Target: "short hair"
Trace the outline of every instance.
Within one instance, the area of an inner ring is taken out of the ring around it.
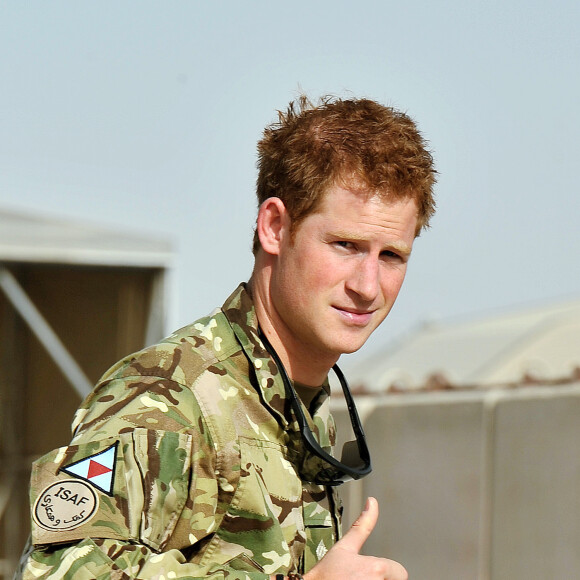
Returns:
[[[414,122],[407,114],[367,99],[354,99],[344,100],[334,97],[323,97],[316,106],[305,96],[301,96],[295,101],[290,103],[286,112],[278,111],[278,121],[266,127],[258,146],[258,162],[257,195],[259,206],[270,197],[278,197],[283,201],[291,219],[291,236],[306,216],[316,211],[326,191],[337,184],[379,196],[386,200],[414,198],[418,208],[418,225],[416,234],[428,226],[435,209],[433,190],[436,178],[433,159],[425,141]],[[261,246],[255,231],[253,246],[254,255]]]

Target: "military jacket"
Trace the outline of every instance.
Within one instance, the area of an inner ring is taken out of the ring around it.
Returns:
[[[23,578],[193,578],[264,579],[271,574],[310,570],[338,538],[340,531],[338,498],[333,490],[303,481],[299,473],[305,458],[297,423],[291,412],[277,368],[259,338],[253,302],[242,284],[220,309],[158,343],[124,359],[107,372],[76,413],[71,444],[51,452],[34,463],[31,485],[32,545],[22,564]],[[335,428],[328,410],[327,387],[305,412],[322,446],[331,448]]]

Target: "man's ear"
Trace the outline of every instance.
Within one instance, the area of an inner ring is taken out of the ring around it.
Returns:
[[[280,198],[272,197],[265,200],[260,206],[257,219],[257,231],[262,249],[269,254],[278,255],[280,251],[281,244],[285,236],[289,236],[290,218],[284,204]]]

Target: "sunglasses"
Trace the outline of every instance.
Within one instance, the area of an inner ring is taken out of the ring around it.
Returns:
[[[336,364],[332,367],[340,383],[347,405],[351,424],[356,440],[347,442],[343,446],[340,462],[320,446],[308,423],[303,407],[286,371],[278,355],[262,331],[259,332],[260,338],[277,366],[283,381],[287,398],[300,428],[301,436],[307,452],[304,457],[300,471],[301,476],[307,481],[323,485],[335,486],[353,480],[357,480],[369,474],[372,469],[370,455],[363,429],[353,398],[343,373]]]

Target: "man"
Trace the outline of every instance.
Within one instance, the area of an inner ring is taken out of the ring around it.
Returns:
[[[318,466],[334,441],[334,426],[328,412],[328,372],[342,354],[356,351],[389,313],[403,282],[413,242],[435,210],[432,194],[435,171],[424,141],[409,116],[367,100],[324,100],[316,107],[303,98],[266,131],[259,144],[258,213],[254,242],[255,265],[250,281],[237,288],[220,310],[177,332],[159,344],[126,358],[108,371],[75,415],[72,444],[48,454],[34,465],[32,481],[32,545],[22,574],[26,578],[301,578],[312,580],[324,578],[406,579],[405,569],[394,561],[358,555],[379,516],[376,500],[370,498],[356,524],[340,540],[340,504],[334,488]],[[304,430],[314,432],[315,444],[305,445]]]

